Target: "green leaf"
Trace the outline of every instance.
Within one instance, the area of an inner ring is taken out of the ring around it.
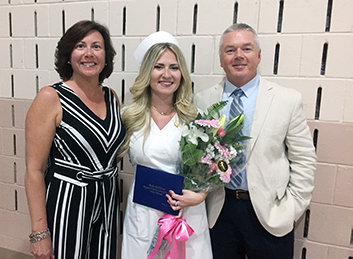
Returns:
[[[182,149],[186,143],[185,137],[181,137],[180,144],[180,148]]]
[[[226,106],[227,102],[228,101],[222,101],[217,103],[216,103],[212,105],[207,109],[207,113],[204,117],[204,119],[208,119],[210,120],[215,118],[215,115],[217,115],[219,119],[220,115],[220,112],[222,108]]]
[[[240,142],[241,142],[245,140],[251,139],[251,137],[247,136],[241,136],[236,140]]]
[[[230,121],[226,127],[225,131],[235,129],[233,128],[238,128],[239,125],[243,126],[243,123],[244,115],[242,114],[236,117],[232,120]]]
[[[199,149],[197,149],[195,144],[188,144],[184,146],[181,151],[182,153],[182,159],[184,164],[187,165],[192,166],[196,164],[196,163],[200,161],[203,154],[203,151]]]

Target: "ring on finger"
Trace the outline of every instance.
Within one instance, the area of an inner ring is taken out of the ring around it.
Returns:
[[[175,207],[179,206],[177,205],[178,201],[175,202]]]

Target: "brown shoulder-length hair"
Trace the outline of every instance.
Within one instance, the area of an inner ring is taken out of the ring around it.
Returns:
[[[76,44],[84,38],[90,31],[95,30],[99,32],[102,36],[104,40],[105,54],[105,65],[99,76],[99,83],[102,83],[104,79],[109,77],[113,71],[114,61],[114,57],[116,54],[116,52],[111,41],[110,34],[108,28],[94,21],[83,20],[78,22],[68,29],[58,42],[55,53],[55,69],[59,74],[61,79],[65,81],[71,79],[73,72],[73,70],[69,62],[70,61],[72,52]]]

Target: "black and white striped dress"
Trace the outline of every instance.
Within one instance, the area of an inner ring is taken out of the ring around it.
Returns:
[[[67,258],[116,258],[119,196],[117,178],[118,173],[116,158],[118,151],[125,139],[125,128],[121,120],[119,108],[113,93],[108,87],[102,87],[104,94],[107,112],[104,121],[95,115],[64,82],[60,82],[51,86],[57,91],[62,107],[62,120],[56,131],[49,158],[45,178],[47,190],[46,195],[47,216],[48,224],[52,234],[52,242],[56,259]]]

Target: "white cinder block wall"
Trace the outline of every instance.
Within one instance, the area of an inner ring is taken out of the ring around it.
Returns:
[[[223,73],[219,65],[218,48],[219,37],[226,27],[236,21],[250,24],[259,32],[262,50],[262,59],[259,72],[262,76],[299,91],[303,94],[305,112],[311,128],[319,160],[312,203],[296,226],[295,258],[353,259],[353,45],[353,0],[153,0],[117,1],[111,0],[91,1],[27,0],[0,0],[0,218],[0,247],[29,254],[28,234],[31,230],[24,188],[24,121],[27,109],[40,88],[60,80],[53,66],[53,55],[57,41],[66,29],[80,19],[93,19],[108,26],[117,52],[114,73],[105,83],[116,90],[121,101],[130,99],[129,89],[138,73],[138,67],[133,57],[133,52],[144,37],[158,30],[165,30],[175,35],[187,60],[196,92],[213,85],[221,80]],[[121,205],[121,220],[124,216],[125,202],[133,171],[126,157],[121,165],[120,184],[123,201]]]

